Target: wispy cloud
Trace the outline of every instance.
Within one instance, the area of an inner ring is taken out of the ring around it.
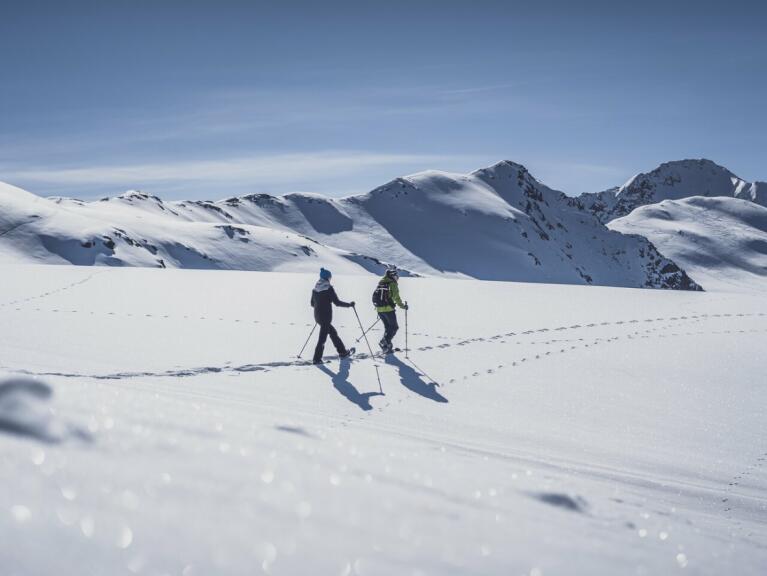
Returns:
[[[212,151],[233,150],[246,144],[267,151],[271,142],[291,137],[307,146],[336,147],[335,143],[325,144],[318,142],[329,134],[341,134],[349,143],[339,146],[357,148],[361,141],[378,136],[392,128],[397,120],[441,116],[448,118],[462,105],[454,98],[447,98],[440,87],[432,85],[376,85],[371,86],[327,87],[301,91],[272,88],[215,88],[188,95],[183,102],[146,107],[92,110],[88,109],[59,113],[68,129],[49,132],[42,126],[35,132],[0,132],[0,160],[21,165],[30,162],[30,158],[59,160],[79,157],[93,160],[128,154],[137,160],[149,150],[166,145],[175,149],[192,147]]]
[[[0,173],[0,179],[34,188],[62,190],[67,189],[74,190],[143,188],[151,190],[188,189],[199,190],[206,187],[211,190],[236,189],[243,187],[283,190],[289,189],[326,190],[336,182],[348,181],[367,173],[389,169],[398,171],[394,175],[414,170],[472,164],[478,159],[466,156],[382,153],[358,151],[322,151],[301,153],[252,155],[196,161],[173,161],[167,162],[57,167],[27,167],[21,170],[11,170]]]

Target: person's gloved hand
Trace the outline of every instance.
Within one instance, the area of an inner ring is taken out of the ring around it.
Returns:
[[[403,307],[403,309],[407,310],[409,309],[409,305],[406,303],[404,303],[402,307]]]
[[[356,305],[354,301],[351,301],[350,304],[350,306],[354,308]]]

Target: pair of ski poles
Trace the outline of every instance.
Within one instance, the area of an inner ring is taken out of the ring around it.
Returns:
[[[408,334],[408,309],[410,308],[405,308],[405,357],[408,358],[409,357]],[[381,320],[379,316],[370,327],[363,331],[362,335],[355,340],[355,342],[359,342],[369,331],[373,329],[376,324]]]
[[[356,338],[355,343],[359,343],[364,337],[370,350],[369,342],[367,342],[367,333],[371,331],[380,321],[380,316],[368,328],[363,330],[361,336]],[[405,312],[405,345],[406,358],[408,358],[409,349],[408,342],[408,310],[406,307]],[[309,342],[313,333],[317,326],[316,322],[297,357],[300,358]],[[355,308],[355,314],[362,330],[362,327],[360,320]],[[372,349],[371,354],[372,356]]]
[[[367,331],[363,327],[355,306],[351,306],[354,312],[359,325],[360,329],[368,347],[371,359],[373,359],[380,391],[383,394],[379,371],[379,367],[367,337]],[[300,359],[317,326],[316,322],[307,338],[307,339],[297,357]],[[371,326],[368,331],[373,327]],[[357,341],[359,341],[359,337]]]
[[[318,324],[315,323],[310,332],[310,333],[301,349],[301,350],[297,356],[297,358],[301,358],[303,353],[311,338]],[[367,343],[367,333],[380,321],[380,317],[367,329],[363,330],[361,336],[356,338],[355,343],[359,343],[364,337]],[[355,314],[359,322],[359,317],[356,312],[356,307],[355,310]],[[360,327],[362,327],[360,321]],[[368,347],[370,347],[368,341]]]

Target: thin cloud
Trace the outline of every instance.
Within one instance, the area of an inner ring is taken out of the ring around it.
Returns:
[[[244,156],[211,160],[124,164],[53,168],[37,167],[6,171],[2,175],[2,179],[27,185],[51,185],[60,188],[91,188],[95,187],[148,188],[176,187],[192,184],[197,188],[202,185],[209,185],[215,188],[246,185],[281,188],[289,187],[304,188],[307,183],[317,183],[343,179],[377,169],[394,168],[405,170],[419,170],[440,166],[473,163],[475,158],[444,155],[419,155],[348,151],[324,151],[319,152]]]

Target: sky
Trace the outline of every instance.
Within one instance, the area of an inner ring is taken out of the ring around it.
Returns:
[[[524,164],[541,182],[570,194],[606,189],[669,160],[706,157],[720,163],[747,180],[767,180],[767,3],[730,1],[559,2],[555,1],[411,1],[299,2],[130,0],[46,2],[0,0],[0,179],[38,194],[95,198],[140,189],[168,199],[219,198],[248,193],[316,192],[336,197],[365,192],[393,178],[427,169],[467,172],[507,159]]]

